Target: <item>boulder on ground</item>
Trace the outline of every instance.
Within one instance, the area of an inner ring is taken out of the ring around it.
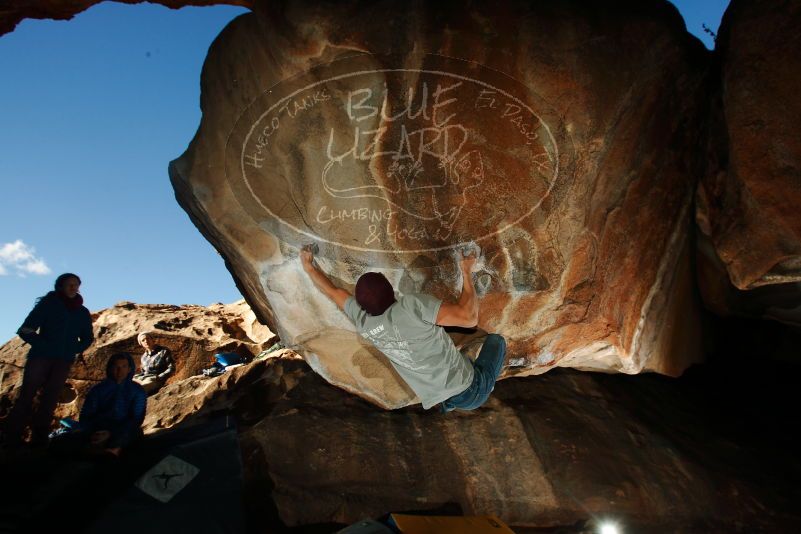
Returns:
[[[506,336],[511,357],[522,363],[516,374],[539,374],[558,366],[622,373],[653,371],[676,376],[699,357],[697,303],[690,249],[693,195],[704,168],[701,140],[709,53],[687,33],[677,10],[667,2],[527,2],[513,0],[457,6],[440,2],[387,1],[321,5],[313,1],[266,2],[234,20],[211,46],[202,75],[202,122],[187,151],[169,166],[178,201],[223,257],[243,294],[259,316],[328,381],[388,409],[406,405],[415,400],[383,356],[364,343],[340,310],[316,289],[301,268],[298,255],[302,246],[314,244],[319,263],[338,285],[350,291],[365,269],[384,272],[400,293],[427,292],[443,299],[456,299],[462,282],[454,261],[465,250],[481,250],[474,277],[482,301],[479,327]]]

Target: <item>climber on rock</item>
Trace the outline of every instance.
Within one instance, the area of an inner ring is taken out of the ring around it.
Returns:
[[[427,294],[405,294],[396,299],[392,285],[381,273],[367,272],[358,279],[355,289],[355,297],[343,289],[336,287],[314,263],[313,251],[308,247],[301,251],[302,267],[317,288],[335,302],[355,325],[359,334],[369,341],[387,357],[402,378],[417,395],[426,410],[439,403],[442,413],[456,409],[474,410],[486,402],[503,367],[506,345],[504,338],[496,334],[488,334],[475,363],[459,351],[443,327],[452,326],[471,328],[477,325],[479,305],[472,279],[471,271],[476,259],[475,255],[463,256],[459,263],[463,281],[461,294],[457,302],[447,302]]]

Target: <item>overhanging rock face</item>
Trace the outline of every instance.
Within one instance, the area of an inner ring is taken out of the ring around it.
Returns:
[[[353,2],[321,7],[312,2],[268,2],[232,22],[210,48],[202,76],[202,122],[186,153],[169,166],[178,201],[221,254],[254,310],[329,381],[390,409],[415,401],[383,356],[362,342],[344,315],[314,287],[301,268],[297,253],[302,245],[316,244],[319,265],[348,291],[365,270],[383,271],[400,292],[426,292],[453,299],[462,285],[454,261],[461,250],[480,248],[481,254],[474,277],[481,298],[480,327],[508,337],[510,358],[520,359],[516,373],[537,374],[556,366],[633,373],[649,370],[678,375],[696,356],[696,308],[690,263],[691,200],[702,164],[686,156],[695,145],[706,73],[704,50],[685,31],[678,13],[666,2],[633,3],[611,9],[602,2],[584,4],[506,2],[457,7],[439,2]]]

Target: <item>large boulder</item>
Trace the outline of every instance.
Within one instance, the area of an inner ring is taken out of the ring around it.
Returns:
[[[178,201],[224,258],[239,287],[257,314],[326,379],[384,407],[395,408],[415,401],[385,359],[360,339],[342,313],[315,288],[300,268],[298,249],[314,243],[319,263],[340,286],[351,291],[359,275],[369,269],[384,272],[400,292],[424,292],[454,300],[462,283],[454,259],[463,249],[482,251],[474,277],[481,296],[480,328],[507,336],[510,356],[522,364],[517,374],[538,374],[558,366],[626,373],[649,371],[678,375],[697,357],[697,310],[689,241],[692,230],[692,198],[704,162],[692,155],[699,141],[708,52],[686,32],[681,17],[669,2],[527,2],[510,0],[501,3],[349,2],[332,6],[309,1],[263,2],[233,21],[211,46],[202,75],[202,122],[187,151],[169,166]]]
[[[776,288],[772,293],[778,297],[776,303],[780,306],[782,294],[798,295],[801,279],[801,128],[801,56],[798,52],[801,47],[801,3],[776,0],[732,0],[723,19],[717,41],[716,53],[720,62],[720,88],[712,100],[713,130],[710,143],[709,172],[698,189],[697,216],[699,226],[716,257],[706,254],[708,268],[720,261],[730,282],[739,290],[749,290],[767,285],[797,283],[796,287]],[[707,302],[725,299],[725,288],[707,288],[710,295]],[[751,313],[753,306],[738,306],[735,300],[734,311]],[[801,313],[795,311],[795,322],[801,325]]]

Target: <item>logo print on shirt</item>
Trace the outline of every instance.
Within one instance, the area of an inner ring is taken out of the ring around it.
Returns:
[[[369,335],[372,336],[376,336],[380,333],[384,331],[385,328],[383,324],[382,324],[377,327],[370,330],[369,331]]]
[[[416,361],[412,356],[411,350],[408,341],[404,340],[397,326],[393,326],[393,335],[383,335],[379,338],[373,337],[368,335],[370,332],[364,334],[379,350],[396,363],[410,370],[416,370],[424,368],[425,364]]]

